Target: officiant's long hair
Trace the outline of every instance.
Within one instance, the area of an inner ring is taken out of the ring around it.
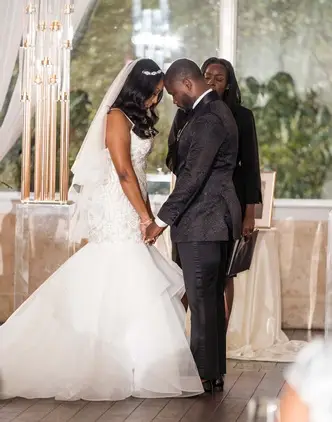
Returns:
[[[159,119],[155,109],[161,100],[163,95],[163,90],[158,94],[158,103],[148,109],[145,106],[145,102],[152,97],[158,84],[165,77],[159,66],[152,59],[142,59],[138,61],[129,75],[121,91],[112,108],[120,108],[131,120],[134,124],[133,132],[142,139],[145,139],[154,136],[158,133],[155,126]]]
[[[225,68],[227,77],[227,87],[223,95],[223,100],[228,106],[232,111],[238,105],[242,104],[241,93],[235,73],[234,69],[232,65],[228,60],[222,58],[212,57],[204,62],[201,68],[203,75],[204,75],[209,65],[215,64],[219,65]]]

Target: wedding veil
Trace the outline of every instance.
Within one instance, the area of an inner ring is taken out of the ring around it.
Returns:
[[[104,157],[106,130],[107,113],[118,97],[128,77],[136,64],[141,59],[137,59],[124,66],[111,85],[106,94],[93,120],[71,170],[73,174],[72,184],[69,191],[69,198],[75,202],[75,208],[71,223],[71,228],[70,233],[71,241],[79,243],[83,239],[88,238],[88,215],[87,215],[90,199],[95,187],[104,175],[106,162]]]

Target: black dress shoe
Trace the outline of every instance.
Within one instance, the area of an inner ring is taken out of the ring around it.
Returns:
[[[219,391],[223,391],[224,387],[224,377],[222,376],[214,382],[214,384],[215,388],[219,390]]]
[[[215,386],[215,382],[209,380],[205,380],[203,381],[202,382],[203,388],[206,393],[209,393],[213,394]]]

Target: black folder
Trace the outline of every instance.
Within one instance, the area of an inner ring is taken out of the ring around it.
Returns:
[[[233,277],[240,273],[250,269],[250,267],[255,247],[259,230],[255,230],[252,234],[247,236],[243,236],[239,239],[234,242],[232,250],[229,258],[227,270],[227,277]]]

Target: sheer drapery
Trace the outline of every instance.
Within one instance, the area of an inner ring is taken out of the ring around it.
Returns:
[[[24,25],[24,6],[22,0],[1,0],[0,5],[0,61],[1,65],[0,70],[0,110],[6,95],[17,56]],[[5,117],[0,129],[0,162],[17,140],[22,130],[22,108],[20,102],[20,91],[19,82],[17,82]],[[92,3],[96,0],[75,0],[75,11],[73,15],[73,20],[74,34]]]
[[[292,362],[300,349],[304,346],[307,342],[289,340],[282,330],[281,325],[281,287],[278,245],[279,237],[277,229],[273,228],[266,231],[261,230],[258,236],[254,257],[249,271],[239,274],[234,283],[235,291],[234,304],[227,335],[227,357],[232,359],[283,362]],[[169,236],[169,230],[156,242],[156,246],[166,258],[171,259],[171,248]],[[190,309],[187,314],[186,328],[188,336],[190,335]]]
[[[2,110],[7,92],[9,86],[16,60],[23,29],[23,11],[22,0],[2,0],[0,3],[0,111]]]

